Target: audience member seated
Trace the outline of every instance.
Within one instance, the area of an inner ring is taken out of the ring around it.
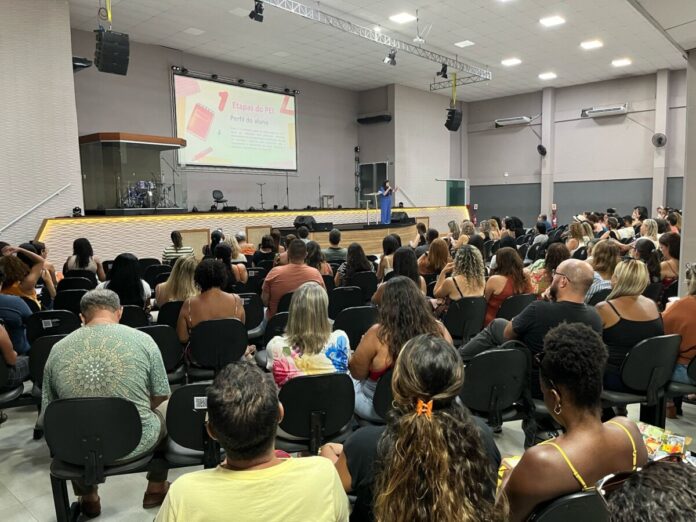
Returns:
[[[515,239],[524,235],[525,235],[526,231],[520,218],[513,216],[511,217],[506,217],[503,221],[504,226],[503,230],[509,231]]]
[[[537,354],[540,382],[544,403],[556,422],[564,428],[564,433],[558,437],[528,449],[510,474],[504,478],[504,492],[510,502],[511,521],[525,521],[535,507],[543,503],[571,493],[591,490],[596,482],[608,474],[634,470],[647,462],[647,452],[637,425],[625,417],[617,417],[603,424],[600,415],[602,376],[607,358],[607,352],[600,336],[594,329],[582,324],[562,324],[549,331],[544,340],[543,351]]]
[[[543,232],[539,231],[544,234],[548,234],[552,229],[553,227],[551,223],[548,219],[548,218],[547,214],[540,214],[537,219],[537,222],[540,222],[544,224],[545,228]]]
[[[422,222],[417,222],[416,224],[417,234],[415,238],[409,242],[411,248],[415,249],[426,244],[427,243],[426,238],[427,229],[425,224]]]
[[[37,286],[42,286],[50,291],[46,294],[42,291],[38,297],[41,304],[41,308],[47,310],[52,309],[53,301],[57,289],[58,281],[54,264],[48,261],[48,249],[44,243],[36,240],[31,240],[29,243],[33,246],[35,250],[44,260],[43,268],[41,277],[37,282]]]
[[[0,268],[4,273],[4,281],[1,292],[3,294],[27,298],[33,300],[39,307],[39,302],[35,287],[42,274],[44,259],[34,252],[18,247],[8,246],[2,249],[2,257],[0,257]],[[31,268],[17,256],[22,255],[27,259],[34,263]]]
[[[177,258],[167,281],[157,285],[155,289],[155,301],[160,308],[169,301],[183,301],[198,294],[198,291],[194,282],[194,275],[196,267],[198,263],[193,256],[182,256]]]
[[[226,286],[227,274],[226,267],[220,260],[204,259],[196,268],[194,274],[194,281],[201,294],[186,299],[182,306],[177,325],[177,333],[181,343],[187,343],[192,329],[201,322],[214,319],[233,318],[245,323],[245,313],[242,301],[238,295],[226,292],[222,289]]]
[[[681,236],[676,233],[670,232],[660,237],[659,246],[663,259],[661,263],[661,275],[663,286],[666,289],[670,284],[678,279],[679,275],[679,263]]]
[[[568,236],[565,243],[571,255],[578,249],[582,247],[587,247],[588,244],[592,237],[587,235],[582,223],[578,222],[574,222],[570,224],[568,231]]]
[[[546,231],[551,229],[550,224],[547,225],[548,222],[545,220],[543,221],[538,221],[535,226],[535,234],[532,246],[536,244],[546,244],[549,238]]]
[[[617,234],[619,238],[619,240],[624,239],[632,239],[635,235],[635,230],[632,225],[633,221],[632,217],[628,215],[621,217],[621,227],[617,230]]]
[[[44,265],[43,267],[44,273],[41,278],[45,278],[47,273],[49,274],[53,283],[54,287],[57,287],[58,281],[54,264],[48,260],[48,249],[44,243],[36,240],[29,241],[35,247],[36,251],[44,260]]]
[[[545,257],[536,261],[525,270],[529,274],[531,287],[531,291],[538,297],[545,293],[552,281],[554,272],[562,262],[570,258],[570,253],[567,247],[562,243],[553,243],[547,248]]]
[[[663,281],[662,280],[661,265],[658,255],[658,250],[654,243],[648,239],[638,239],[633,245],[631,252],[632,257],[645,263],[648,269],[650,281],[651,284]]]
[[[99,281],[106,281],[106,275],[101,261],[98,257],[94,255],[92,246],[88,239],[84,238],[79,238],[73,241],[73,255],[68,257],[63,267],[63,273],[73,270],[86,270],[94,272]]]
[[[635,235],[641,234],[641,226],[644,220],[648,219],[648,212],[646,207],[642,206],[637,206],[633,208],[632,217],[632,225],[634,229]]]
[[[298,227],[296,231],[297,233],[297,237],[301,240],[306,244],[310,241],[309,236],[309,228],[303,225],[299,227]]]
[[[349,503],[336,470],[328,460],[318,457],[280,459],[274,452],[275,433],[283,416],[283,408],[278,399],[277,389],[270,376],[251,363],[241,361],[230,364],[223,368],[207,391],[208,433],[219,442],[225,453],[225,459],[217,468],[197,471],[183,475],[174,482],[156,518],[156,522],[191,522],[196,521],[219,522],[231,520],[264,520],[268,522],[294,522],[317,521],[347,522],[349,518]]]
[[[640,228],[640,236],[643,238],[649,239],[654,242],[657,247],[658,245],[658,227],[656,221],[652,219],[646,219],[642,221]]]
[[[519,294],[531,293],[532,288],[528,277],[525,273],[522,261],[519,256],[516,249],[507,247],[497,250],[497,260],[496,269],[486,283],[484,291],[484,296],[488,302],[484,324],[486,327],[496,316],[500,307],[507,298]]]
[[[246,234],[241,231],[234,235],[234,238],[238,245],[241,254],[245,256],[248,255],[253,255],[256,249],[254,245],[247,242]],[[233,261],[236,260],[237,256],[233,257]],[[242,260],[240,257],[239,261],[244,261],[247,259]]]
[[[7,381],[4,386],[0,386],[0,392],[10,391],[19,386],[25,381],[29,379],[30,374],[29,369],[29,357],[26,355],[21,355],[16,352],[9,334],[5,327],[4,320],[0,319],[0,364],[7,365]],[[0,411],[0,425],[7,419],[5,414]]]
[[[498,219],[492,218],[487,220],[490,226],[489,240],[496,241],[501,239],[500,224]]]
[[[264,235],[261,240],[261,243],[258,250],[255,251],[253,255],[252,260],[254,266],[258,266],[263,261],[273,261],[277,254],[277,252],[273,237],[270,235]]]
[[[448,221],[448,227],[449,231],[445,239],[446,239],[450,246],[456,244],[461,234],[461,230],[458,224],[455,220]]]
[[[597,243],[592,250],[592,258],[590,263],[594,270],[593,279],[593,283],[587,293],[584,302],[589,303],[593,296],[600,291],[612,288],[612,278],[616,267],[620,260],[620,251],[615,240],[602,240]]]
[[[225,244],[229,246],[231,250],[231,256],[230,261],[233,263],[245,263],[248,261],[246,256],[241,250],[241,248],[235,236],[234,236],[223,239],[222,244]],[[253,258],[253,254],[248,254],[251,255]]]
[[[465,297],[472,297],[483,296],[485,285],[485,266],[479,250],[467,244],[458,249],[453,262],[448,263],[439,274],[432,294],[438,301],[435,315],[440,318],[444,316],[452,302]]]
[[[503,248],[512,248],[516,250],[516,241],[512,231],[504,230],[506,231],[501,232],[501,238],[499,242],[498,249],[499,250]],[[494,254],[491,259],[490,264],[490,269],[495,271],[497,264],[497,256]]]
[[[193,256],[194,252],[192,247],[183,245],[183,239],[181,233],[175,230],[171,232],[170,238],[173,243],[165,248],[162,253],[162,264],[171,265],[173,266],[178,258],[188,256]]]
[[[355,273],[375,270],[374,266],[367,258],[362,247],[359,243],[352,243],[348,248],[346,261],[340,265],[336,272],[335,281],[335,286],[352,286],[352,277]]]
[[[287,249],[278,255],[275,260],[275,266],[282,266],[288,264],[288,254]],[[285,238],[285,243],[288,247],[297,237],[293,234],[288,234]]]
[[[246,267],[243,263],[232,263],[233,250],[227,243],[223,242],[215,247],[214,253],[215,255],[215,259],[223,263],[225,267],[227,275],[226,285],[222,289],[227,292],[234,292],[236,283],[246,283],[248,279],[248,274]]]
[[[277,266],[270,271],[263,282],[261,298],[267,308],[266,317],[270,318],[276,313],[279,302],[285,294],[296,291],[304,282],[315,281],[325,288],[323,278],[317,269],[306,265],[307,247],[303,241],[296,239],[289,244],[287,255],[289,263],[283,266]]]
[[[396,250],[393,259],[393,277],[400,276],[404,276],[414,281],[424,295],[427,293],[427,287],[425,279],[419,275],[415,254],[413,250],[407,247],[401,247]],[[377,305],[380,305],[386,282],[382,282],[378,286],[376,291],[372,298],[372,302]]]
[[[358,520],[371,519],[373,489],[375,494],[375,514],[378,520],[430,521],[505,520],[505,504],[495,505],[496,480],[500,457],[491,432],[483,420],[473,417],[457,398],[464,379],[464,373],[455,349],[442,339],[431,335],[420,335],[406,343],[397,360],[392,380],[394,407],[386,425],[360,428],[344,444],[326,444],[321,454],[334,461],[345,490],[357,495],[352,517]]]
[[[427,252],[418,258],[418,272],[422,275],[439,275],[444,268],[451,261],[448,244],[442,238],[437,238],[431,243]]]
[[[618,219],[612,216],[606,218],[606,222],[607,230],[598,237],[601,239],[610,239],[617,240],[621,239],[618,233],[619,223]]]
[[[147,282],[140,278],[140,269],[137,257],[129,253],[125,253],[117,256],[109,273],[107,280],[99,284],[97,288],[107,288],[115,292],[119,297],[122,306],[129,305],[134,305],[149,309],[149,303],[151,295],[151,289]]]
[[[672,381],[696,385],[696,381],[691,380],[687,374],[687,368],[692,359],[696,356],[696,314],[696,277],[692,276],[688,289],[688,294],[675,302],[669,304],[662,316],[664,323],[664,334],[681,334],[680,354],[672,377]]]
[[[399,248],[399,244],[396,238],[392,235],[386,235],[382,241],[382,246],[383,250],[377,270],[377,280],[382,281],[386,275],[393,271],[393,256],[395,251]]]
[[[433,334],[444,338],[451,343],[452,339],[446,328],[433,317],[431,306],[414,282],[403,276],[390,278],[385,285],[378,313],[378,323],[374,325],[366,332],[351,359],[349,365],[351,375],[355,381],[355,412],[361,418],[380,422],[380,418],[374,410],[373,399],[378,380],[384,374],[393,366],[405,342],[420,334]]]
[[[20,355],[24,355],[30,350],[30,346],[26,336],[25,322],[33,314],[28,305],[19,297],[15,295],[6,295],[2,290],[4,286],[5,278],[4,270],[1,266],[5,264],[0,260],[0,318],[11,341],[10,347]],[[4,354],[6,363],[10,364],[9,352]]]
[[[677,233],[681,233],[681,215],[677,212],[669,212],[667,219],[671,232]]]
[[[476,229],[473,223],[469,220],[464,220],[461,225],[461,232],[458,241],[454,243],[453,248],[457,249],[463,245],[468,244],[472,237],[477,235]]]
[[[620,369],[627,353],[642,340],[656,336],[663,335],[664,331],[662,320],[655,302],[641,295],[649,283],[648,271],[645,264],[636,260],[627,260],[618,264],[612,277],[613,287],[606,301],[598,304],[597,308],[603,323],[603,338],[608,350],[608,359],[604,382],[604,387],[609,390],[620,391],[631,391],[624,386],[620,376]]]
[[[272,229],[270,234],[273,239],[274,247],[274,251],[277,255],[286,251],[285,246],[282,244],[280,231],[277,229]]]
[[[306,243],[307,249],[307,256],[305,261],[307,265],[318,270],[321,275],[326,275],[333,276],[333,270],[324,257],[320,245],[315,241],[310,241]]]
[[[42,390],[42,408],[43,412],[53,400],[83,397],[117,397],[127,399],[137,407],[142,425],[141,441],[134,451],[119,460],[124,463],[137,459],[159,447],[166,439],[163,402],[168,398],[170,391],[166,372],[158,346],[149,335],[119,323],[121,315],[121,305],[117,294],[111,290],[97,289],[86,293],[79,304],[85,325],[58,342],[51,351],[45,366]],[[166,462],[156,456],[153,460],[147,478],[149,483],[143,499],[143,508],[149,508],[161,505],[168,488]],[[99,515],[101,507],[96,486],[88,486],[78,480],[73,482],[74,494],[79,497],[82,512],[89,518]]]
[[[336,330],[332,332],[328,317],[328,297],[325,289],[314,282],[308,282],[300,286],[293,294],[290,304],[287,327],[284,335],[273,337],[267,347],[267,369],[272,372],[276,384],[280,387],[292,378],[303,375],[329,373],[348,373],[348,362],[351,354],[349,339],[344,331]]]
[[[45,268],[45,258],[40,255],[36,247],[30,243],[19,244],[19,248],[37,255],[31,257],[21,252],[17,252],[17,257],[29,268],[30,274],[34,266],[38,264],[42,265],[41,270],[41,274],[36,283],[36,287],[42,289],[37,294],[37,298],[42,309],[52,309],[52,304],[56,294],[56,288],[50,275]]]
[[[329,247],[323,250],[322,251],[327,262],[330,263],[341,263],[346,261],[347,255],[347,250],[344,248],[339,246],[341,239],[341,232],[335,228],[330,231],[328,238],[329,238]]]
[[[425,235],[426,243],[419,246],[415,248],[415,252],[418,259],[429,250],[430,245],[433,241],[439,237],[439,232],[435,229],[429,228]]]
[[[484,242],[487,241],[491,240],[491,227],[490,220],[482,220],[480,223],[479,228],[480,234],[484,240]]]
[[[209,245],[205,245],[202,250],[203,256],[204,254],[204,259],[213,258],[214,256],[215,247],[223,241],[224,237],[222,231],[218,229],[219,230],[214,230],[211,234],[211,241]]]

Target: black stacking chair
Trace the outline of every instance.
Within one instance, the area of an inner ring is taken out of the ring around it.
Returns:
[[[320,446],[326,441],[343,442],[352,431],[349,425],[353,416],[355,396],[353,382],[347,374],[322,374],[299,376],[289,380],[280,390],[279,398],[284,407],[285,415],[279,427],[292,436],[308,440],[291,441],[277,437],[275,447],[289,452],[308,451],[311,455],[316,455]]]
[[[580,247],[574,251],[571,257],[574,259],[582,260],[586,260],[588,256],[587,249],[587,247],[583,246],[581,247]]]
[[[590,299],[587,304],[590,306],[595,306],[601,302],[605,301],[611,292],[611,289],[604,289],[596,292]]]
[[[324,275],[322,276],[327,292],[327,293],[332,291],[335,287],[335,283],[334,276],[330,275]]]
[[[68,334],[81,327],[81,322],[78,316],[71,312],[66,310],[37,311],[29,317],[26,322],[26,332],[29,343],[33,343],[37,339],[43,336]]]
[[[97,485],[105,482],[107,476],[135,473],[146,471],[154,454],[150,453],[125,464],[117,461],[132,452],[139,444],[142,432],[140,416],[135,405],[124,398],[75,398],[57,400],[50,403],[45,412],[44,425],[46,440],[52,457],[50,475],[57,521],[77,520],[80,510],[78,502],[70,506],[67,488],[67,480],[82,480],[87,485]]]
[[[247,330],[247,334],[249,339],[257,338],[263,336],[263,329],[262,325],[264,317],[264,308],[263,303],[259,295],[255,293],[244,293],[239,295],[243,303],[245,311],[245,326]]]
[[[517,251],[520,258],[520,259],[524,260],[526,258],[528,250],[529,250],[529,245],[525,243],[517,247]],[[518,242],[520,239],[524,239],[524,237],[520,237],[522,238],[518,238]]]
[[[119,323],[125,325],[135,328],[146,326],[150,323],[147,315],[142,307],[135,305],[126,305],[122,307],[122,316]]]
[[[527,306],[536,300],[536,296],[533,294],[517,294],[509,297],[502,303],[497,313],[496,318],[501,318],[509,320],[521,313]]]
[[[61,280],[57,285],[56,292],[61,292],[67,290],[90,290],[95,288],[94,282],[89,279],[82,277],[69,277]]]
[[[290,292],[283,295],[280,300],[277,307],[276,313],[283,312],[287,312],[289,309],[290,303],[292,298],[293,292]]]
[[[609,522],[609,515],[606,505],[598,492],[594,489],[589,491],[578,492],[563,496],[546,503],[537,506],[526,522]]]
[[[365,271],[361,272],[357,272],[351,276],[351,285],[360,287],[363,294],[363,302],[369,302],[376,291],[378,283],[377,277],[375,273],[371,271]]]
[[[207,392],[208,384],[188,384],[174,390],[168,402],[166,419],[168,440],[165,458],[172,467],[181,467],[202,465],[206,468],[214,468],[221,462],[221,451],[219,443],[210,437],[206,430]]]
[[[331,266],[331,267],[334,274],[335,275],[340,267],[343,263],[341,262],[332,262],[328,264]]]
[[[145,257],[147,258],[142,258],[138,259],[139,269],[140,267],[141,278],[145,279],[145,274],[147,270],[150,266],[161,265],[160,260],[155,258],[149,258]]]
[[[156,285],[157,277],[162,274],[168,274],[172,272],[172,267],[168,265],[160,264],[154,264],[150,265],[145,269],[143,278],[148,284],[154,292]]]
[[[432,282],[427,284],[426,296],[430,298],[434,298],[434,289],[437,283],[438,282],[434,281]]]
[[[666,393],[667,397],[676,397],[685,396],[689,394],[696,394],[696,385],[682,383],[671,381],[668,385]],[[687,376],[694,381],[696,381],[696,358],[692,359],[687,368]]]
[[[543,248],[543,244],[541,243],[536,243],[529,248],[526,254],[527,259],[528,259],[532,262],[537,261],[535,260],[540,259],[540,252]]]
[[[670,381],[679,352],[681,336],[677,335],[664,335],[650,338],[640,342],[629,351],[621,367],[621,378],[625,386],[635,393],[619,392],[604,389],[601,396],[604,407],[622,406],[635,403],[642,403],[641,409],[640,420],[649,424],[665,428],[665,402],[666,388]]]
[[[666,288],[662,294],[661,301],[661,305],[663,311],[665,309],[670,298],[678,296],[678,291],[679,281],[675,280]]]
[[[168,378],[169,384],[180,384],[184,382],[186,377],[186,370],[183,359],[184,353],[183,347],[179,340],[175,329],[167,325],[159,325],[154,325],[138,327],[137,329],[151,336],[157,345],[161,354]]]
[[[283,335],[288,322],[289,312],[281,312],[276,314],[268,320],[263,336],[262,343],[264,349],[273,337]]]
[[[274,261],[272,260],[264,260],[260,262],[259,261],[258,267],[265,269],[267,275],[274,267]]]
[[[157,324],[161,325],[163,324],[168,325],[175,329],[176,329],[178,320],[183,303],[183,301],[171,301],[164,304],[159,310],[157,318]]]
[[[57,293],[53,305],[54,310],[67,310],[79,317],[81,312],[80,307],[80,301],[82,297],[88,291],[75,289],[76,290],[67,290]]]
[[[333,325],[333,330],[343,330],[348,336],[351,349],[355,350],[359,344],[362,337],[373,324],[377,323],[377,309],[372,306],[360,306],[347,308],[341,311],[338,315]]]
[[[382,420],[381,422],[377,422],[359,417],[355,413],[355,416],[360,426],[377,425],[381,425],[385,424],[388,412],[393,408],[393,394],[391,385],[393,372],[393,367],[386,372],[378,380],[373,399],[373,404],[375,411]]]
[[[14,405],[13,403],[21,397],[23,392],[24,386],[22,384],[13,389],[6,391],[0,391],[0,411],[5,406]],[[9,375],[9,370],[7,365],[1,357],[0,360],[0,388],[7,386]]]
[[[500,240],[494,240],[492,244],[490,250],[491,260],[492,258],[492,256],[496,254],[498,249],[500,248]]]
[[[201,322],[193,328],[190,335],[189,346],[191,358],[196,364],[189,364],[187,372],[190,381],[211,380],[225,365],[238,360],[244,355],[248,342],[246,327],[238,319],[215,319]]]
[[[98,283],[97,277],[95,273],[89,270],[81,269],[74,269],[68,271],[64,273],[64,278],[71,278],[78,277],[85,278],[89,280],[93,283],[92,289],[96,287]],[[106,271],[106,266],[104,266],[104,267]]]
[[[663,290],[662,282],[659,281],[654,283],[650,283],[643,293],[642,295],[654,301],[659,304],[661,303],[661,298]]]
[[[114,263],[114,260],[107,260],[102,262],[103,268],[106,276],[108,279],[109,275]]]
[[[258,267],[251,268],[247,268],[248,280],[246,284],[248,291],[260,295],[262,291],[262,286],[264,281],[267,274],[266,268]]]
[[[212,190],[213,204],[211,207],[211,210],[219,210],[218,205],[222,204],[224,209],[228,200],[224,196],[223,192],[218,189]]]
[[[478,297],[466,297],[452,302],[449,307],[447,312],[443,318],[443,323],[449,332],[453,339],[455,346],[459,346],[467,342],[483,328],[487,306],[487,302],[483,296]]]
[[[19,296],[27,305],[32,313],[36,313],[42,310],[35,300],[32,299],[25,296]]]
[[[363,291],[358,286],[342,286],[333,289],[329,294],[329,318],[336,319],[339,313],[346,308],[363,306],[365,304]]]
[[[167,282],[170,276],[171,272],[164,272],[157,275],[154,282],[154,286],[152,287],[153,291],[157,286],[158,285],[162,283]]]

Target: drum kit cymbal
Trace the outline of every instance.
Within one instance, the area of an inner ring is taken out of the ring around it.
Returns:
[[[172,184],[168,185],[162,182],[141,180],[128,185],[121,197],[120,204],[121,208],[171,208],[176,207],[176,202],[171,199],[173,188]]]

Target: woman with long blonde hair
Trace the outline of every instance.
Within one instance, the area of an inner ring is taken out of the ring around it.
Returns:
[[[155,301],[159,307],[170,301],[184,301],[189,298],[198,294],[198,290],[194,282],[194,275],[196,267],[198,263],[193,256],[183,256],[176,259],[172,270],[167,281],[157,285],[155,289]]]
[[[489,239],[493,241],[500,240],[501,236],[500,228],[497,221],[493,219],[486,220],[490,226]]]
[[[642,238],[647,238],[651,240],[658,246],[658,226],[656,221],[652,219],[645,219],[642,223],[640,227],[640,234]]]
[[[586,232],[581,222],[572,222],[569,227],[568,232],[568,236],[565,243],[571,255],[579,248],[588,245],[589,240],[586,236]]]
[[[247,257],[242,253],[238,242],[235,236],[231,235],[223,240],[222,243],[229,245],[232,251],[230,259],[232,263],[239,262],[247,262]]]
[[[436,310],[436,317],[443,317],[451,302],[466,297],[483,296],[485,285],[485,267],[481,253],[477,248],[471,245],[465,244],[458,249],[453,262],[448,263],[439,274],[432,295],[440,301]]]

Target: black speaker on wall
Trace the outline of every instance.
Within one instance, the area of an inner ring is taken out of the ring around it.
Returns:
[[[445,123],[445,127],[450,131],[454,132],[458,131],[461,125],[462,121],[462,111],[458,109],[451,108],[447,110],[447,119]]]
[[[127,74],[129,63],[129,38],[128,34],[121,33],[110,31],[96,30],[96,41],[95,58],[94,63],[98,70],[102,72],[123,75]]]

